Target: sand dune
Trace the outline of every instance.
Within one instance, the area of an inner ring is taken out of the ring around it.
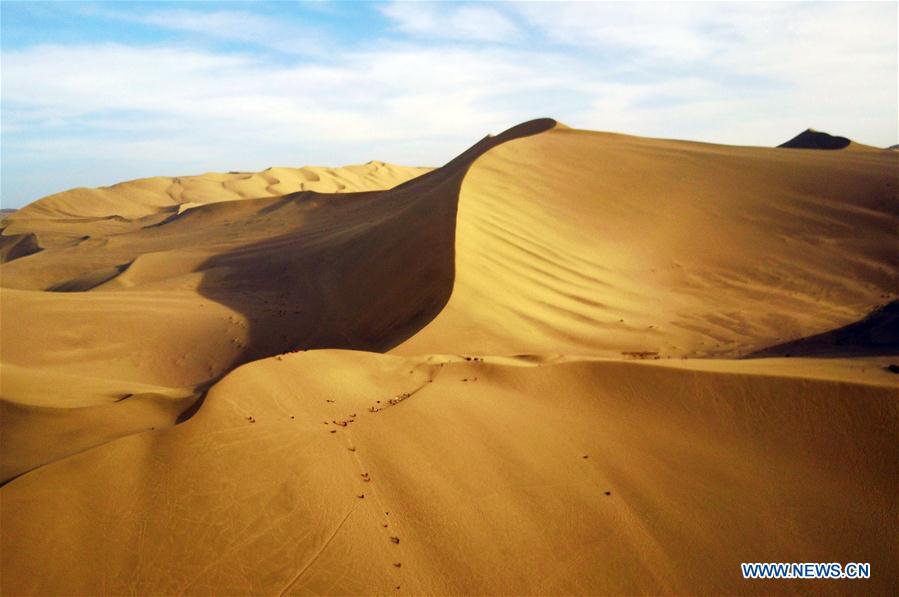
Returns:
[[[373,161],[366,164],[336,168],[314,167],[291,168],[273,167],[257,173],[247,172],[214,173],[192,176],[145,178],[96,189],[82,188],[74,189],[43,198],[5,217],[3,221],[4,237],[20,230],[37,233],[44,247],[67,246],[84,238],[76,233],[90,229],[94,234],[107,235],[136,231],[145,226],[155,224],[167,217],[201,205],[213,203],[277,196],[302,191],[325,193],[370,191],[390,188],[426,172],[429,168],[408,167]]]
[[[438,170],[374,163],[343,168],[308,168],[137,180],[102,189],[77,189],[42,199],[2,220],[0,283],[0,448],[0,549],[2,594],[371,594],[767,593],[808,591],[808,584],[740,580],[740,561],[870,561],[873,573],[864,590],[895,594],[899,559],[891,529],[896,516],[897,389],[894,302],[899,296],[897,169],[899,154],[853,144],[838,152],[736,147],[581,131],[542,118],[485,138]],[[736,358],[750,355],[811,355],[839,342],[838,358]],[[812,590],[843,594],[849,585],[823,582]]]
[[[866,591],[890,593],[897,577],[894,534],[896,461],[883,457],[895,448],[897,405],[894,388],[740,374],[681,371],[638,363],[582,362],[537,366],[419,357],[398,358],[357,352],[314,351],[251,363],[216,385],[194,418],[170,430],[137,434],[32,472],[3,487],[4,585],[9,593],[92,592],[155,594],[361,594],[762,593],[805,590],[800,582],[739,583],[739,561],[870,561],[874,572]],[[814,591],[843,593],[844,584],[822,583]]]
[[[772,344],[845,325],[897,295],[899,255],[896,155],[883,151],[867,153],[797,152],[668,141],[560,128],[502,145],[478,160],[465,180],[460,197],[456,252],[457,275],[451,300],[438,317],[397,351],[404,354],[473,352],[478,354],[551,352],[619,356],[622,351],[654,351],[665,357],[700,356],[735,357]]]
[[[355,192],[389,188],[431,170],[427,168],[401,166],[375,161],[366,164],[332,168],[310,166],[299,168],[272,167],[260,172],[232,172],[173,177],[158,177],[135,180],[97,189],[80,188],[45,197],[7,216],[8,224],[41,217],[50,219],[119,217],[133,219],[154,213],[164,208],[191,206],[250,198],[273,196],[308,190],[322,193]]]
[[[796,149],[816,149],[831,150],[844,149],[848,147],[852,144],[851,140],[845,137],[839,136],[834,136],[824,132],[816,131],[812,129],[808,129],[777,147]]]

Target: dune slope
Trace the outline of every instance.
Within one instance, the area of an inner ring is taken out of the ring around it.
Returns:
[[[545,133],[504,144],[478,159],[465,179],[460,196],[456,248],[457,276],[449,304],[431,324],[396,350],[403,354],[467,351],[482,354],[550,352],[618,356],[623,352],[656,352],[663,357],[734,357],[777,343],[838,327],[857,319],[899,293],[897,155],[890,153],[787,152],[776,149],[731,147],[556,128]]]
[[[9,483],[2,491],[4,591],[12,594],[65,593],[212,594],[455,594],[766,593],[809,589],[800,582],[740,580],[740,561],[869,561],[874,571],[865,591],[893,593],[899,578],[892,524],[897,512],[895,459],[883,457],[895,447],[898,408],[893,388],[732,373],[693,372],[637,363],[577,362],[537,366],[527,361],[499,363],[418,357],[394,357],[355,352],[315,351],[255,362],[237,370],[213,388],[202,409],[188,422],[170,429],[134,435],[44,467]],[[847,583],[815,583],[815,592],[845,593]]]

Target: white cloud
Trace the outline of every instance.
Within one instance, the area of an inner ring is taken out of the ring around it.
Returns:
[[[620,52],[627,51],[626,60],[645,58],[679,61],[703,58],[713,51],[714,45],[709,36],[696,29],[697,14],[706,11],[703,4],[639,3],[561,2],[557,3],[524,3],[512,5],[535,29],[544,33],[550,40],[561,44]]]
[[[450,39],[489,42],[509,42],[517,40],[522,33],[512,19],[490,6],[471,4],[408,2],[395,1],[381,7],[381,12],[393,21],[398,30],[409,35],[434,39]]]
[[[10,126],[44,123],[49,115],[75,125],[87,123],[97,127],[110,120],[108,111],[138,112],[190,126],[200,123],[266,133],[283,128],[310,138],[344,138],[358,140],[412,138],[423,135],[455,135],[489,126],[506,125],[505,115],[490,109],[490,98],[547,87],[548,80],[540,76],[540,57],[521,62],[519,54],[500,53],[488,56],[466,49],[393,46],[370,52],[349,52],[324,65],[273,66],[253,57],[164,48],[142,48],[110,44],[98,46],[40,46],[7,53],[4,62],[4,99],[11,106],[4,118]]]
[[[899,133],[895,116],[897,101],[897,43],[896,4],[892,3],[744,3],[609,3],[516,4],[511,6],[550,40],[611,62],[621,76],[596,82],[590,108],[581,113],[583,126],[660,136],[678,136],[740,144],[775,144],[810,126],[853,137],[860,141],[882,146],[894,143]]]
[[[124,21],[174,31],[185,32],[200,38],[209,38],[260,46],[291,54],[322,54],[325,50],[325,38],[311,27],[298,24],[290,19],[278,19],[245,11],[225,10],[166,9],[149,11],[121,10],[103,10],[100,14],[109,19]]]

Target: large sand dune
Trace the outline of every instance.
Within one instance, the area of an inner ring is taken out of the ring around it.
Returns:
[[[641,138],[557,128],[546,133],[507,143],[481,157],[465,180],[460,199],[457,241],[457,276],[451,300],[435,321],[399,349],[402,353],[441,352],[511,353],[552,351],[564,353],[620,355],[622,351],[655,351],[664,356],[737,356],[765,346],[850,323],[896,294],[899,254],[896,158],[888,152],[852,153],[745,148]]]
[[[0,551],[3,594],[303,594],[416,593],[461,594],[858,592],[851,582],[742,581],[740,561],[871,561],[872,575],[861,591],[897,592],[896,497],[897,377],[884,366],[896,360],[895,305],[877,308],[898,298],[899,153],[853,145],[837,150],[732,147],[573,130],[543,118],[486,138],[435,171],[374,163],[342,169],[310,168],[138,180],[103,189],[68,191],[41,200],[3,219],[0,279],[2,396]],[[834,358],[733,359],[783,353],[802,354]]]

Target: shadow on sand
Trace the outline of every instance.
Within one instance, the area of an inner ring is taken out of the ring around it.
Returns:
[[[214,256],[198,268],[205,273],[199,293],[242,314],[248,323],[248,339],[231,369],[246,362],[290,351],[329,348],[385,352],[409,338],[436,316],[448,300],[453,289],[456,213],[461,184],[471,164],[483,153],[504,142],[546,131],[557,125],[553,119],[538,119],[521,124],[495,136],[488,136],[441,168],[386,191],[326,195],[309,192],[289,194],[258,211],[253,217],[297,222],[288,232]],[[181,418],[185,419],[200,407],[201,399]]]

